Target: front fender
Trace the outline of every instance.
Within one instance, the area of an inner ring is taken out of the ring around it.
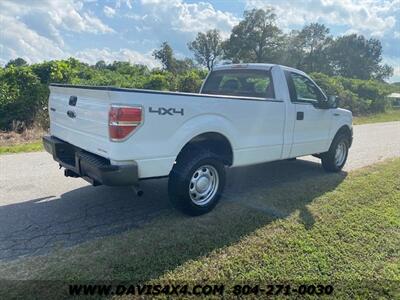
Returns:
[[[336,135],[339,130],[344,126],[347,126],[351,133],[353,131],[352,120],[352,114],[350,111],[343,109],[336,109],[336,113],[340,115],[334,119],[334,123],[333,121],[330,133],[330,140],[332,141]]]

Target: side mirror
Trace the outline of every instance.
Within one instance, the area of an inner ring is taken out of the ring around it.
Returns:
[[[323,109],[337,108],[338,106],[338,102],[339,98],[337,96],[331,95],[326,98],[328,99],[321,100],[313,104],[316,108]]]
[[[320,100],[313,103],[313,106],[319,109],[327,109],[331,108],[331,106],[329,98],[321,100]]]
[[[336,108],[338,107],[339,99],[337,96],[333,95],[329,95],[328,98],[327,103],[329,108]]]

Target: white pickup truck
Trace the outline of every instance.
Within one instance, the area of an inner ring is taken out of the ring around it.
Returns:
[[[50,117],[50,135],[43,138],[45,148],[65,170],[65,176],[82,177],[94,185],[103,184],[113,186],[132,185],[139,194],[138,181],[145,179],[169,176],[168,190],[170,199],[173,205],[189,215],[200,215],[213,209],[219,200],[225,184],[225,168],[248,165],[311,155],[321,158],[324,170],[336,172],[343,168],[352,142],[352,115],[350,111],[338,108],[335,97],[327,97],[309,76],[298,70],[278,65],[262,64],[238,64],[215,67],[206,78],[199,94],[104,87],[78,86],[55,84],[50,85],[49,109]]]

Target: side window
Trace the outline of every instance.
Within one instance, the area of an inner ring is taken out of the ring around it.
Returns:
[[[275,98],[274,88],[270,72],[269,70],[245,69],[230,69],[228,70],[218,70],[211,73],[204,85],[202,92],[204,94],[230,95],[235,96],[256,97],[261,98]]]
[[[291,97],[293,102],[301,102],[314,103],[323,100],[324,96],[314,83],[306,77],[296,73],[290,73],[292,84],[291,83],[293,89]]]

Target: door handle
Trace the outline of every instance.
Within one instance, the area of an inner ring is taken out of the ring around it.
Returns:
[[[340,114],[339,113],[335,113],[332,115],[336,116],[340,116]]]
[[[69,105],[72,106],[76,106],[77,100],[77,96],[70,96],[69,101]]]
[[[304,120],[304,112],[297,112],[297,116],[296,119],[299,120]]]

